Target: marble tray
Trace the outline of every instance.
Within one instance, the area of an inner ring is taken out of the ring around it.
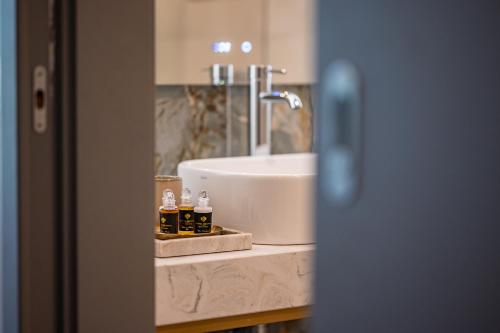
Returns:
[[[184,238],[164,240],[155,239],[155,256],[158,258],[162,258],[201,254],[233,251],[248,250],[252,248],[252,234],[230,229],[224,229],[220,235],[209,236],[205,237]]]

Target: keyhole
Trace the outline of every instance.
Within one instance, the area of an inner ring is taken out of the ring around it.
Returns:
[[[44,94],[42,90],[37,90],[36,93],[36,105],[37,109],[41,109],[44,108],[45,103],[45,99]]]

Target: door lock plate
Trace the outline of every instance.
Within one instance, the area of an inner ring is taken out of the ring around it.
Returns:
[[[46,131],[47,127],[47,69],[43,66],[39,65],[34,68],[33,74],[33,89],[32,96],[33,128],[36,133],[42,134]]]

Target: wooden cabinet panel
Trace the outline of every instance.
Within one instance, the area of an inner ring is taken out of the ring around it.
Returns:
[[[235,83],[242,83],[246,82],[246,69],[249,64],[271,64],[277,67],[286,67],[290,73],[286,76],[276,78],[275,83],[310,83],[314,81],[312,62],[313,58],[314,36],[313,32],[314,0],[156,0],[156,81],[157,85],[174,84],[210,84],[208,68],[214,63],[233,64],[235,68]],[[213,45],[218,42],[230,42],[232,47],[224,52],[214,52]],[[246,41],[252,42],[252,52],[246,53],[241,50],[241,44]]]

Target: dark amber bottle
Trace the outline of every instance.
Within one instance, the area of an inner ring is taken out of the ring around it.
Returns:
[[[206,191],[202,191],[198,200],[198,205],[194,209],[194,233],[198,234],[203,233],[210,233],[212,228],[212,215],[213,209],[209,205],[209,199]]]
[[[168,189],[163,192],[163,205],[159,208],[160,222],[160,230],[162,233],[173,234],[177,234],[179,226],[179,211],[175,203],[175,194],[170,190]]]
[[[181,199],[181,203],[179,206],[179,234],[194,234],[194,207],[191,192],[188,188],[184,188],[182,194]]]

